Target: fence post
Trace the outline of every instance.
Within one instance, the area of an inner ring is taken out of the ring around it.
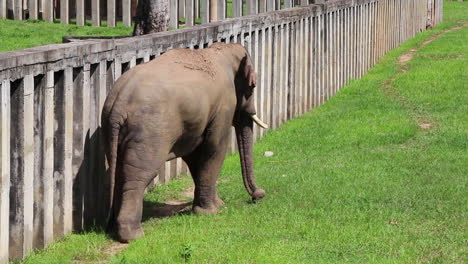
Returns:
[[[38,0],[28,0],[28,7],[27,7],[29,14],[29,19],[38,19]],[[0,16],[1,18],[1,13]],[[3,0],[0,0],[1,1]]]
[[[42,5],[42,18],[47,22],[53,22],[54,20],[54,5],[52,0],[43,0]]]
[[[84,0],[76,0],[76,21],[77,25],[85,25],[85,9]]]
[[[92,0],[92,7],[91,5],[92,11],[92,20],[93,26],[100,26],[101,21],[100,20],[100,0]]]
[[[194,0],[186,0],[185,16],[186,20],[186,26],[189,27],[194,25]]]
[[[11,118],[10,105],[10,80],[3,80],[0,84],[0,263],[8,263],[9,250],[9,219],[10,207],[9,209],[10,201],[10,157],[10,122]]]
[[[170,16],[169,27],[176,29],[178,28],[179,16],[179,10],[178,12],[179,5],[179,1],[171,1],[170,4]]]
[[[34,80],[32,75],[26,75],[22,79],[15,82],[14,93],[12,97],[11,116],[15,116],[17,122],[11,123],[11,134],[16,136],[12,138],[11,150],[10,177],[12,185],[10,199],[10,205],[14,206],[9,210],[12,215],[10,225],[10,242],[9,246],[10,250],[10,256],[14,258],[22,258],[28,254],[32,249],[33,212],[33,193],[34,165],[34,111],[33,107],[34,103]]]
[[[7,18],[7,0],[0,0],[0,18]]]
[[[210,17],[209,19],[210,11],[210,0],[200,0],[200,13],[201,21],[203,24],[211,22],[210,21]],[[172,1],[175,2],[177,1]],[[199,0],[195,0],[197,1]]]
[[[131,18],[131,0],[122,0],[122,10],[123,14],[122,17],[124,26],[131,26],[132,23]]]
[[[238,17],[242,16],[242,0],[232,0],[232,13],[233,17]]]
[[[250,15],[257,14],[258,12],[258,1],[256,0],[247,0],[247,14]]]
[[[218,5],[217,12],[217,20],[221,20],[225,19],[227,15],[226,12],[226,1],[224,0],[213,0],[213,2],[218,2],[217,5]],[[214,20],[212,21],[217,21],[215,20]]]
[[[13,0],[14,2],[14,19],[17,20],[23,20],[23,0]]]
[[[69,22],[69,1],[67,0],[60,0],[60,15],[61,23],[64,24],[68,24]],[[107,0],[109,1],[111,0]]]
[[[107,0],[107,26],[110,27],[115,27],[116,25],[116,0]]]

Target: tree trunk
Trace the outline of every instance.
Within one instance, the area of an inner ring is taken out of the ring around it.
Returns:
[[[170,0],[141,0],[138,2],[137,13],[135,19],[135,25],[133,35],[135,36],[165,31],[168,29],[170,14],[169,10],[169,6]]]

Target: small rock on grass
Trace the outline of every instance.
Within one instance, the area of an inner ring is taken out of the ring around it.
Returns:
[[[271,151],[266,151],[264,154],[265,157],[271,157],[275,154]]]

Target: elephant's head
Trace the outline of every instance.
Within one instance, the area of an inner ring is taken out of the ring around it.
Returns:
[[[241,61],[237,64],[238,69],[235,76],[235,84],[237,101],[236,110],[233,122],[235,128],[242,170],[243,182],[248,193],[256,200],[263,198],[266,195],[264,190],[256,186],[253,167],[253,122],[263,128],[267,128],[269,127],[256,116],[256,112],[254,96],[254,90],[256,86],[256,76],[251,59],[246,49],[241,46],[241,48],[236,47],[241,54],[236,57]]]

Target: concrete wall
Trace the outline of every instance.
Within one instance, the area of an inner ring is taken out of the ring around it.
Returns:
[[[433,9],[428,13],[428,0],[342,0],[226,20],[196,27],[131,38],[108,40],[84,40],[70,43],[45,46],[0,54],[0,263],[6,263],[9,259],[21,259],[35,248],[42,248],[67,233],[103,223],[107,208],[108,179],[105,173],[104,154],[100,137],[100,114],[106,95],[117,78],[135,65],[146,62],[173,48],[204,48],[217,41],[242,43],[249,50],[259,77],[255,97],[259,117],[275,129],[288,120],[304,113],[326,101],[350,80],[360,78],[387,52],[425,29],[429,13],[436,24],[441,22],[442,0],[434,0]],[[164,164],[155,182],[164,183],[187,169],[179,159]],[[254,132],[256,139],[269,132],[256,128]],[[233,136],[229,148],[235,152],[235,141]]]

